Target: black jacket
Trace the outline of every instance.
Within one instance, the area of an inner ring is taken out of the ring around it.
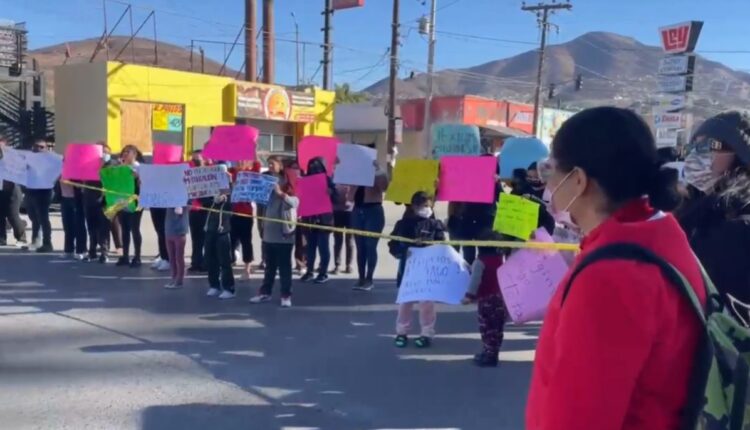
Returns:
[[[401,220],[396,223],[391,235],[427,242],[428,241],[442,241],[446,239],[445,232],[445,228],[442,222],[433,217],[429,218],[422,218],[408,211]],[[415,244],[392,240],[388,242],[389,252],[395,257],[401,259],[406,256],[406,251],[411,247],[425,247],[429,245],[425,244]]]
[[[691,246],[718,290],[726,300],[726,295],[730,294],[744,303],[750,303],[750,177],[746,174],[739,174],[723,180],[717,187],[717,192],[706,195],[691,189],[691,199],[685,202],[676,214],[690,242]]]
[[[208,211],[205,226],[205,232],[209,234],[225,234],[231,232],[231,213],[232,205],[228,195],[227,198],[223,203],[215,203],[213,198],[206,198],[200,199],[200,202],[203,207],[213,209]],[[216,211],[222,211],[221,213]]]

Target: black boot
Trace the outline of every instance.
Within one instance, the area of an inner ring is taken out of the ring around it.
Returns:
[[[497,367],[499,363],[498,354],[496,353],[489,353],[485,351],[474,356],[474,362],[477,366],[482,367]]]

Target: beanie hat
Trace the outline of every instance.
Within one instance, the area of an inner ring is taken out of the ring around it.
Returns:
[[[717,115],[706,120],[697,130],[694,134],[694,137],[704,136],[721,142],[732,150],[741,162],[746,166],[750,166],[750,117],[737,111],[729,111]]]

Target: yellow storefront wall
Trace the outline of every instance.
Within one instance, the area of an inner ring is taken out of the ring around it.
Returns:
[[[109,62],[107,66],[107,99],[109,112],[107,122],[107,140],[114,153],[121,150],[121,105],[122,101],[131,101],[181,104],[185,104],[184,128],[187,142],[191,142],[190,129],[195,126],[211,126],[234,123],[234,119],[225,115],[222,93],[224,89],[235,81],[230,78],[151,67]]]

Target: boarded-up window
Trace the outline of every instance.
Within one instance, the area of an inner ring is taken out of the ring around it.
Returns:
[[[135,145],[143,154],[152,154],[154,142],[168,143],[183,146],[185,141],[184,124],[184,106],[179,104],[170,104],[129,101],[121,101],[121,139],[122,145]]]

